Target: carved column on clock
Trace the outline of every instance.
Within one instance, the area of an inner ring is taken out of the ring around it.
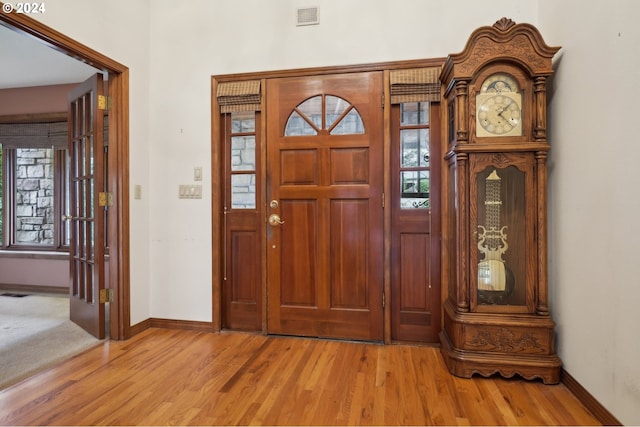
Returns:
[[[537,188],[537,199],[539,202],[537,205],[537,227],[538,275],[539,281],[536,313],[541,316],[549,316],[548,301],[548,285],[547,281],[548,273],[547,267],[548,263],[547,254],[547,221],[546,208],[547,170],[546,165],[547,155],[547,151],[538,151],[535,156],[537,164],[536,166],[538,187]]]
[[[538,141],[546,141],[546,126],[547,128],[546,117],[546,76],[537,76],[534,81],[535,114],[534,139]]]
[[[456,140],[459,142],[468,142],[468,124],[466,119],[468,116],[468,81],[459,81],[455,83],[455,100],[454,104],[456,108]]]
[[[490,27],[481,27],[472,33],[463,51],[449,55],[440,74],[448,116],[443,134],[448,136],[446,156],[447,172],[443,178],[446,187],[443,222],[444,236],[443,268],[448,292],[443,309],[443,330],[441,334],[441,352],[448,369],[457,376],[470,377],[475,374],[487,376],[497,373],[506,377],[519,375],[527,379],[541,378],[545,383],[559,383],[561,362],[555,352],[555,325],[551,317],[548,298],[547,221],[547,154],[550,148],[547,138],[547,82],[553,71],[551,60],[559,48],[546,45],[537,29],[530,24],[517,24],[509,19],[503,18]]]
[[[458,263],[458,278],[461,283],[467,283],[469,279],[468,274],[467,262],[469,255],[468,253],[470,248],[467,224],[465,218],[468,218],[468,206],[465,199],[465,195],[468,191],[468,155],[465,153],[460,153],[454,158],[457,175],[457,187],[460,191],[456,195],[456,204],[458,207],[458,215],[456,219],[456,233],[458,237],[458,244],[456,250],[458,255],[457,259]],[[457,293],[456,307],[459,312],[468,312],[470,308],[470,298],[468,286],[462,286]]]

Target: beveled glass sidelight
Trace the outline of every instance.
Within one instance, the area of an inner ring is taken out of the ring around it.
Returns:
[[[402,209],[425,208],[427,209],[431,207],[429,195],[430,193],[430,179],[428,170],[418,170],[414,171],[400,171],[401,195],[401,199],[400,201]]]
[[[256,115],[254,111],[231,112],[231,119],[232,127],[230,137],[230,148],[228,151],[229,161],[230,189],[230,200],[232,209],[256,209],[256,185]]]
[[[430,138],[429,113],[430,107],[429,102],[410,102],[400,104],[400,151],[399,155],[400,189],[400,203],[401,209],[431,209],[430,188]]]
[[[406,102],[401,104],[401,126],[414,125],[429,125],[429,112],[430,106],[429,102]]]
[[[513,165],[505,168],[488,167],[476,176],[477,194],[477,258],[477,296],[478,304],[517,305],[526,305],[526,253],[525,174]]]

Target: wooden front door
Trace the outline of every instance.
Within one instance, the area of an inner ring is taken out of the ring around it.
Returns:
[[[273,79],[267,81],[267,237],[267,327],[268,333],[367,340],[383,340],[383,141],[382,72],[370,72],[335,75]]]
[[[69,177],[70,211],[67,216],[70,223],[70,319],[93,335],[101,339],[105,337],[105,304],[100,302],[99,294],[105,283],[104,272],[104,209],[99,202],[99,193],[104,189],[103,144],[103,117],[98,108],[98,98],[103,93],[103,75],[97,74],[70,91],[68,116],[69,130],[69,152],[70,160]]]

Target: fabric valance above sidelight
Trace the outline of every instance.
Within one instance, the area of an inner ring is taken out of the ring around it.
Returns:
[[[251,80],[249,81],[233,82],[219,83],[217,87],[217,97],[221,113],[226,113],[242,111],[261,111],[261,84],[260,80]]]
[[[441,67],[429,67],[427,68],[421,68],[394,70],[390,72],[390,86],[391,104],[414,102],[439,102],[441,97],[441,87],[439,79]]]

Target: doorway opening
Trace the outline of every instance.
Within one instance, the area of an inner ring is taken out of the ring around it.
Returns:
[[[86,63],[108,75],[109,84],[108,88],[112,106],[109,113],[110,144],[107,176],[108,184],[113,200],[108,217],[108,232],[106,240],[110,250],[109,279],[106,285],[113,293],[114,297],[109,305],[109,338],[114,339],[125,339],[130,336],[129,265],[129,172],[128,158],[129,146],[129,107],[128,98],[129,88],[127,67],[35,20],[23,14],[0,14],[0,25],[36,39],[56,50]]]

